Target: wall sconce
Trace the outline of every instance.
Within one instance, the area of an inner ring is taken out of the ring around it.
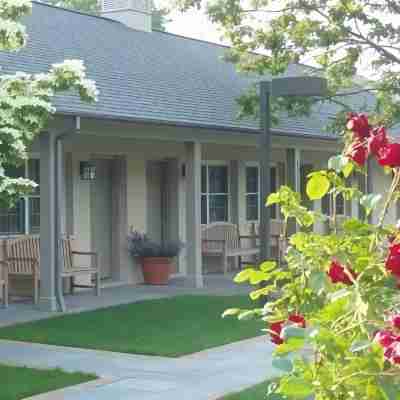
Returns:
[[[96,166],[94,162],[90,161],[81,161],[80,164],[80,179],[86,181],[94,181],[96,178]]]

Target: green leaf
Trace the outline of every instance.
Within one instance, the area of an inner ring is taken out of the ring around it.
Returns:
[[[282,379],[280,383],[279,392],[287,396],[291,399],[304,399],[312,395],[314,392],[313,386],[302,378],[294,376],[289,376]]]
[[[329,294],[328,297],[331,302],[334,302],[339,300],[350,295],[351,293],[351,291],[345,288],[344,288]]]
[[[263,288],[250,292],[250,297],[253,301],[256,300],[262,296],[266,296],[273,291],[274,291],[275,287],[274,285],[269,285]]]
[[[366,349],[371,347],[373,343],[373,342],[365,340],[366,341],[357,341],[351,344],[350,351],[354,353],[359,352]]]
[[[278,264],[274,261],[265,261],[261,263],[259,267],[261,271],[265,272],[269,272],[275,269],[277,265]]]
[[[291,373],[290,372],[293,370],[293,364],[291,360],[287,357],[277,357],[272,360],[272,366],[280,370]]]
[[[232,308],[225,310],[222,315],[222,318],[224,318],[228,316],[233,316],[239,314],[241,310],[238,308]]]
[[[296,337],[292,337],[288,339],[283,343],[276,347],[275,351],[274,352],[275,355],[284,355],[300,350],[304,347],[305,342],[305,338]]]
[[[306,330],[303,328],[295,326],[289,326],[291,325],[284,327],[281,334],[284,339],[288,339],[293,337],[298,338],[305,338],[306,334]]]
[[[382,378],[382,376],[379,380],[380,386],[381,389],[386,398],[386,400],[400,400],[400,384],[393,383],[393,381],[387,378]]]
[[[360,203],[364,208],[367,215],[370,215],[371,213],[376,207],[382,198],[382,194],[374,194],[373,193],[362,196],[360,200]]]
[[[309,283],[310,287],[315,293],[320,294],[323,289],[325,289],[326,281],[326,273],[325,273],[321,271],[313,271],[310,276]]]
[[[254,269],[248,268],[246,268],[238,273],[234,278],[234,282],[237,283],[242,283],[248,281],[253,270]]]
[[[245,310],[240,313],[238,317],[238,320],[249,320],[254,318],[256,314],[253,310]]]
[[[268,197],[265,204],[266,206],[270,206],[274,204],[276,204],[280,202],[280,197],[278,193],[271,193]]]
[[[354,169],[354,164],[350,162],[348,162],[344,168],[343,167],[342,172],[345,178],[348,178],[350,176]]]
[[[343,169],[349,162],[348,158],[342,155],[338,155],[336,156],[332,156],[328,161],[328,168],[338,173],[342,172]]]
[[[327,194],[330,188],[330,182],[326,175],[321,173],[317,173],[310,178],[307,183],[306,192],[310,200],[316,200],[320,199]]]

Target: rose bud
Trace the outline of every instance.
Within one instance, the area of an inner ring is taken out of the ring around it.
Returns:
[[[368,137],[370,133],[370,126],[368,121],[368,117],[364,114],[355,114],[348,120],[347,125],[347,129],[353,131],[355,137],[361,140],[362,140]]]
[[[380,128],[375,128],[372,132],[372,133],[368,140],[368,152],[376,156],[379,156],[381,150],[388,144],[388,140],[386,132],[386,129],[383,127],[378,127]]]

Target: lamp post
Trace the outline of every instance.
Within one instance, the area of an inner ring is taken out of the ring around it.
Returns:
[[[260,181],[261,185],[260,189],[260,193],[262,201],[260,215],[259,233],[260,239],[260,257],[262,261],[270,258],[270,208],[263,206],[271,191],[270,176],[271,131],[271,111],[270,102],[271,96],[279,97],[282,96],[321,96],[325,95],[327,88],[327,83],[325,79],[318,77],[305,76],[303,77],[294,77],[276,78],[269,81],[264,81],[260,82],[260,114],[261,132],[259,146]]]

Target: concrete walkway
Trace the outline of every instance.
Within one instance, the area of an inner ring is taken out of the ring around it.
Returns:
[[[95,373],[101,379],[89,383],[34,397],[35,400],[176,400],[215,400],[229,393],[238,391],[278,375],[278,371],[271,366],[273,347],[265,337],[258,337],[174,359],[168,358],[125,354],[9,341],[0,340],[0,361],[4,363],[40,368],[61,368],[67,371],[77,371]]]

